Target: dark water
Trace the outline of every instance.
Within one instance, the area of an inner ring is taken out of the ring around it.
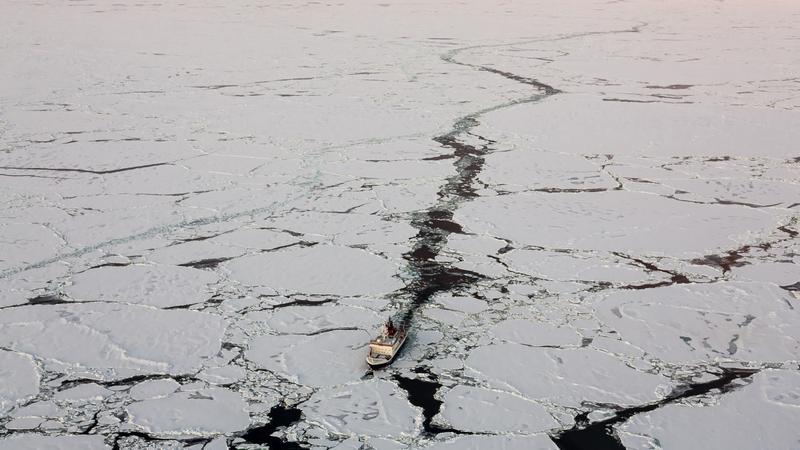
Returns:
[[[441,406],[443,402],[435,398],[436,394],[441,387],[435,376],[419,369],[418,373],[428,378],[407,378],[399,375],[394,377],[400,387],[407,392],[409,402],[423,410],[423,429],[426,434],[433,435],[444,432],[448,432],[460,434],[470,434],[461,431],[439,426],[431,423],[433,418],[439,413]]]
[[[263,426],[249,429],[241,438],[252,444],[265,444],[267,449],[280,450],[306,450],[307,448],[297,443],[291,442],[287,442],[277,437],[271,435],[280,428],[289,426],[295,423],[301,419],[302,413],[299,409],[286,407],[279,405],[272,408],[269,414],[271,420]]]
[[[736,388],[735,380],[748,378],[758,371],[752,370],[731,370],[723,373],[720,378],[707,382],[694,384],[678,388],[660,402],[620,410],[611,418],[588,425],[588,413],[584,413],[576,417],[576,426],[551,438],[561,450],[626,450],[614,432],[613,426],[623,423],[636,414],[648,412],[685,398],[702,395],[714,390],[726,392]]]

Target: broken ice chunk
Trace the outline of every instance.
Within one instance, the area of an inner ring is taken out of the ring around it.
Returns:
[[[33,359],[29,356],[25,354],[16,353],[9,351],[0,350],[0,414],[4,414],[10,410],[21,400],[36,395],[39,391],[39,386],[40,376]]]

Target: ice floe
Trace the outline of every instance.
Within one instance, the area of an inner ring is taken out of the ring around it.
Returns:
[[[779,362],[796,360],[800,347],[798,337],[789,330],[800,328],[800,309],[790,293],[772,284],[724,282],[711,284],[679,285],[650,289],[645,296],[635,291],[621,291],[610,293],[596,304],[597,317],[618,333],[621,338],[640,347],[652,357],[674,363],[688,363],[704,361],[734,361]]]
[[[451,426],[458,430],[489,433],[513,433],[530,434],[547,431],[559,427],[559,423],[552,417],[542,405],[506,392],[462,386],[457,386],[443,394],[444,403],[440,414],[442,419]]]
[[[131,423],[138,429],[155,436],[179,437],[210,436],[244,430],[249,424],[249,417],[246,404],[240,395],[227,389],[211,388],[170,394],[166,397],[135,402],[126,407]]]
[[[23,434],[16,434],[6,437],[0,438],[0,449],[7,450],[72,450],[77,448],[91,450],[110,449],[111,447],[105,444],[103,437],[98,435],[92,436],[62,435],[45,435],[29,433]]]
[[[762,212],[748,208],[717,205],[701,205],[679,202],[661,197],[622,191],[611,191],[582,196],[566,193],[529,193],[477,199],[457,211],[455,219],[474,233],[486,233],[511,240],[520,245],[529,245],[560,249],[616,251],[686,256],[714,253],[723,249],[737,248],[752,238],[752,234],[772,230],[775,226],[776,218]]]
[[[629,367],[622,361],[594,350],[584,348],[562,349],[534,348],[518,344],[507,343],[480,347],[472,351],[465,364],[474,376],[495,388],[509,390],[528,399],[543,401],[569,407],[578,407],[585,402],[602,403],[612,403],[620,405],[635,405],[656,400],[669,392],[672,382],[663,376],[643,372]]]
[[[170,307],[200,303],[211,297],[208,285],[217,281],[218,276],[209,272],[187,267],[130,265],[125,267],[103,267],[92,269],[74,276],[71,284],[64,290],[73,298],[80,301],[118,302],[166,307]]]
[[[800,375],[796,371],[776,370],[766,370],[753,376],[751,383],[723,395],[710,405],[680,404],[671,404],[645,414],[637,415],[621,427],[620,435],[623,445],[630,449],[659,448],[704,449],[711,448],[742,449],[795,449],[800,442],[795,426],[800,420]]]
[[[0,413],[4,414],[10,410],[20,401],[33,396],[39,392],[39,387],[40,375],[32,358],[28,355],[7,351],[0,351]]]
[[[180,374],[198,370],[205,360],[218,353],[226,323],[220,316],[190,311],[167,311],[132,305],[95,303],[97,304],[66,304],[50,306],[27,306],[5,311],[0,317],[0,345],[41,359],[48,370],[101,379],[113,379],[144,373],[159,373]]]
[[[372,380],[321,390],[312,396],[302,407],[309,420],[318,421],[337,433],[348,434],[364,434],[373,436],[398,437],[414,433],[418,426],[418,412],[397,390],[396,384],[381,380]]]
[[[395,265],[379,257],[357,249],[326,245],[318,245],[313,247],[292,249],[240,258],[229,262],[225,266],[231,273],[232,278],[244,284],[269,286],[279,291],[342,295],[375,294],[388,293],[400,287],[400,282],[395,276],[397,269]]]
[[[366,347],[371,334],[364,331],[334,330],[325,333],[308,336],[300,336],[284,335],[280,336],[268,335],[259,337],[250,342],[246,357],[264,369],[276,372],[303,385],[318,386],[328,386],[341,384],[362,377],[367,369],[365,358]]]

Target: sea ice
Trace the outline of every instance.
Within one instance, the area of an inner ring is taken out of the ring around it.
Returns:
[[[381,380],[372,380],[321,390],[315,393],[302,407],[309,420],[318,422],[337,433],[348,434],[353,433],[373,436],[396,437],[413,434],[419,426],[419,413],[400,392],[395,384]]]
[[[753,376],[750,384],[723,395],[713,404],[700,406],[696,405],[671,404],[650,412],[635,416],[621,427],[620,437],[626,448],[633,449],[657,448],[694,450],[717,448],[736,450],[765,449],[794,449],[800,447],[800,436],[795,428],[800,421],[800,375],[796,371],[778,370],[766,370]]]
[[[650,289],[645,296],[635,291],[619,291],[607,293],[595,306],[597,317],[617,332],[621,338],[640,347],[653,357],[672,363],[689,363],[713,360],[726,361],[781,362],[796,360],[800,347],[800,340],[791,330],[800,328],[800,309],[790,293],[772,284],[753,282],[719,282],[721,283],[680,285]]]
[[[98,435],[90,436],[66,435],[46,435],[25,433],[23,434],[16,434],[6,437],[0,438],[0,449],[5,450],[69,450],[80,449],[91,450],[110,449],[111,447],[105,444],[103,436]]]
[[[524,345],[533,346],[549,347],[564,346],[577,346],[581,344],[581,336],[573,329],[567,326],[559,327],[543,322],[537,322],[529,320],[513,319],[509,319],[499,323],[490,330],[490,334],[501,341],[511,342]]]
[[[170,378],[165,378],[163,379],[156,379],[146,380],[131,387],[129,391],[129,396],[135,400],[141,400],[166,397],[176,391],[181,386],[178,382]]]
[[[340,295],[363,295],[387,293],[402,286],[396,277],[397,267],[392,263],[362,250],[330,245],[317,245],[309,248],[295,248],[274,252],[239,258],[225,264],[233,279],[248,285],[266,285],[280,291]],[[364,276],[369,271],[370,277]]]
[[[653,407],[614,425],[629,448],[798,447],[796,426],[800,246],[798,242],[800,106],[798,2],[693,2],[578,0],[547,2],[313,2],[295,5],[212,1],[185,3],[96,1],[88,2],[0,2],[0,139],[0,426],[0,448],[177,448],[258,447],[262,430],[275,431],[268,445],[293,442],[304,448],[557,449],[553,437],[587,413],[590,420],[610,418],[626,407]],[[413,332],[391,367],[373,371],[364,361],[369,340],[388,315],[409,316]],[[723,369],[744,367],[761,372],[699,397],[690,389],[675,401],[672,388],[712,381]],[[409,393],[398,386],[400,377],[428,379]]]
[[[27,355],[4,350],[0,350],[0,414],[4,414],[10,410],[20,401],[26,398],[36,395],[39,391],[39,386],[40,376],[32,357]]]
[[[536,400],[568,407],[578,407],[585,402],[610,403],[621,405],[637,405],[657,400],[669,392],[672,384],[669,379],[661,376],[642,372],[629,367],[622,361],[594,350],[584,348],[564,349],[533,348],[517,344],[507,343],[480,347],[471,352],[466,362],[469,372],[492,387],[511,391],[531,400]]]
[[[443,397],[444,402],[440,414],[442,419],[455,429],[481,433],[510,433],[531,434],[556,429],[559,425],[542,405],[506,392],[463,386],[457,386],[445,393]]]
[[[73,299],[81,301],[119,302],[166,307],[201,303],[211,297],[208,285],[217,281],[218,276],[211,272],[185,267],[145,265],[132,265],[123,267],[103,267],[92,269],[74,276],[71,283],[65,290]]]
[[[59,392],[52,397],[57,401],[76,402],[89,402],[100,401],[112,394],[113,392],[95,383],[86,383]]]
[[[239,394],[222,388],[211,388],[188,392],[176,392],[166,397],[142,401],[130,404],[126,408],[130,417],[130,422],[136,427],[151,435],[170,437],[212,436],[218,434],[240,431],[249,425],[249,417],[246,404]]]
[[[553,152],[569,154],[622,154],[662,156],[683,155],[695,156],[714,155],[796,157],[796,150],[791,143],[800,140],[800,116],[769,108],[726,108],[721,105],[699,105],[605,101],[600,97],[581,94],[562,94],[537,103],[530,103],[493,112],[483,118],[482,125],[491,131],[490,136],[501,133],[517,135],[530,148],[545,148]],[[579,133],[574,128],[574,123],[581,123]]]
[[[119,304],[92,303],[20,307],[5,311],[0,316],[0,345],[41,359],[49,370],[104,379],[112,379],[144,373],[181,374],[197,370],[207,358],[214,356],[219,350],[226,322],[219,316],[197,312],[176,310],[172,311],[158,310],[148,307]]]
[[[636,283],[642,283],[651,279],[652,275],[647,273],[641,268],[625,264],[620,258],[612,256],[602,256],[572,252],[568,254],[563,252],[526,250],[522,249],[513,251],[503,256],[512,270],[522,272],[538,278],[543,278],[552,280],[569,281],[573,280],[631,284]]]
[[[425,448],[431,450],[481,450],[490,448],[500,450],[557,450],[558,448],[547,435],[523,436],[464,436],[458,437],[451,441],[439,442]]]
[[[304,385],[317,386],[329,386],[341,384],[361,377],[367,370],[365,359],[367,344],[371,336],[365,331],[336,330],[310,336],[298,336],[286,335],[278,336],[268,335],[259,337],[250,342],[246,357],[264,369],[277,372]]]
[[[337,328],[360,328],[368,331],[377,330],[384,319],[374,312],[363,308],[341,305],[321,305],[317,306],[294,306],[282,307],[266,313],[251,313],[247,317],[257,320],[264,320],[275,332],[283,334],[303,334],[316,333]]]
[[[681,257],[700,256],[738,247],[752,239],[751,234],[773,230],[778,219],[763,212],[748,208],[717,205],[701,205],[679,202],[661,197],[622,191],[610,191],[578,196],[567,193],[525,193],[495,197],[481,197],[465,205],[456,212],[455,219],[473,233],[486,233],[511,240],[519,245],[529,245],[560,249],[615,251],[669,255]]]

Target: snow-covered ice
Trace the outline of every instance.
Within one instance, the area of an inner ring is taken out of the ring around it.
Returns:
[[[670,390],[670,381],[662,376],[635,370],[615,358],[590,349],[558,349],[536,348],[510,343],[481,347],[474,350],[466,361],[467,366],[475,377],[498,389],[505,389],[529,399],[543,401],[561,406],[578,407],[583,402],[630,405],[652,402]]]
[[[176,391],[181,386],[178,382],[170,378],[166,378],[162,379],[153,379],[144,381],[135,385],[129,389],[129,395],[132,400],[141,400],[166,397]]]
[[[352,433],[385,437],[398,437],[402,435],[411,435],[417,426],[415,420],[417,413],[404,396],[397,394],[395,384],[380,380],[372,380],[362,383],[350,384],[339,387],[322,390],[310,398],[303,408],[309,420],[319,422],[335,431],[342,433]]]
[[[486,2],[184,2],[0,2],[0,298],[0,448],[251,449],[586,449],[799,448],[797,417],[800,349],[800,5],[790,0]],[[373,371],[364,362],[369,340],[389,315],[412,324],[409,339],[391,366]]]
[[[136,428],[154,436],[189,437],[215,435],[243,430],[250,424],[246,404],[238,393],[219,388],[211,388],[185,392],[177,392],[162,398],[144,400],[132,403],[126,408],[131,422]]]
[[[164,266],[147,266],[134,265],[125,267],[103,267],[89,270],[73,276],[72,283],[64,292],[77,301],[119,302],[167,307],[198,303],[202,303],[212,296],[207,286],[217,281],[217,276],[209,272],[186,267]]]
[[[396,269],[394,265],[376,256],[357,249],[326,245],[318,245],[313,247],[285,250],[236,259],[227,265],[233,279],[247,285],[258,285],[265,284],[281,291],[317,294],[356,295],[360,293],[377,295],[390,292],[402,286],[394,277]],[[363,277],[365,272],[370,272],[370,277]]]
[[[287,335],[279,336],[265,335],[251,341],[246,357],[264,369],[276,372],[303,385],[316,386],[337,385],[361,377],[366,369],[364,365],[364,354],[370,335],[363,331],[335,330],[329,332],[307,336],[297,336]]]
[[[59,373],[103,379],[121,378],[143,373],[182,374],[197,370],[205,360],[215,355],[219,350],[226,322],[221,317],[206,313],[177,310],[172,311],[122,304],[72,304],[27,306],[6,310],[0,316],[0,346],[41,359],[46,369]]]
[[[56,435],[50,436],[30,434],[18,434],[8,437],[0,438],[0,449],[7,450],[70,450],[74,449],[99,450],[111,449],[111,447],[105,444],[102,436],[84,436],[64,435],[60,436]]]
[[[503,450],[556,450],[558,447],[545,435],[541,435],[530,437],[498,436],[464,436],[448,441],[434,444],[427,448],[434,450],[454,450],[458,449],[471,450],[479,450],[489,448]]]
[[[504,432],[527,434],[539,433],[558,428],[559,424],[547,412],[546,408],[540,404],[531,401],[508,393],[464,386],[456,386],[444,395],[444,407],[441,412],[442,419],[456,429],[467,431],[487,433]]]
[[[38,393],[39,387],[40,376],[32,358],[28,355],[6,351],[0,351],[0,412],[5,413],[12,409],[16,404],[27,397],[32,397]]]
[[[597,304],[597,317],[616,331],[623,340],[635,343],[653,357],[673,363],[722,360],[737,361],[790,362],[796,360],[800,351],[800,337],[791,330],[800,329],[800,311],[790,293],[772,284],[752,282],[748,283],[723,282],[710,285],[680,285],[650,289],[646,297],[635,291],[611,293]]]
[[[634,418],[622,428],[622,442],[629,448],[655,448],[705,449],[711,448],[742,449],[791,449],[800,446],[800,438],[793,430],[800,419],[800,375],[797,371],[769,370],[753,376],[751,383],[726,394],[713,404],[703,406],[674,404]]]
[[[525,193],[495,197],[482,197],[466,205],[458,211],[455,218],[471,232],[505,237],[520,244],[556,249],[635,252],[641,254],[655,254],[686,258],[738,247],[750,240],[752,234],[763,234],[772,230],[787,214],[778,212],[770,214],[755,209],[741,208],[734,209],[723,205],[702,205],[677,201],[658,196],[628,191],[598,192],[591,196],[577,196],[573,193]],[[520,221],[518,211],[536,212]]]

